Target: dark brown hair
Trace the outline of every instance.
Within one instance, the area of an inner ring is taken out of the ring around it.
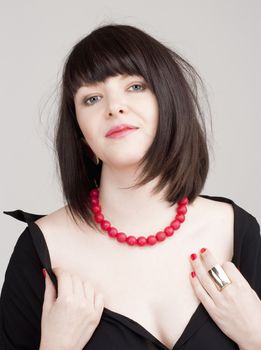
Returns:
[[[96,166],[91,159],[92,150],[82,142],[83,135],[78,125],[75,112],[74,97],[78,89],[86,83],[101,82],[108,77],[120,74],[141,75],[157,98],[159,109],[159,119],[157,131],[154,140],[139,164],[142,168],[140,180],[134,187],[140,187],[158,176],[160,180],[154,190],[154,194],[167,187],[165,199],[172,205],[186,196],[192,202],[200,193],[203,188],[209,168],[209,159],[205,119],[199,101],[197,86],[199,81],[204,89],[202,80],[196,71],[188,62],[175,52],[145,32],[133,26],[118,24],[109,24],[98,27],[80,41],[74,45],[65,62],[62,75],[58,120],[56,128],[55,145],[59,167],[63,196],[74,219],[75,215],[97,230],[97,225],[92,217],[91,206],[88,194],[91,189],[99,185],[102,166],[102,161]]]

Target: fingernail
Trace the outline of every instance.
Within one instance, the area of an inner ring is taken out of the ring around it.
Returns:
[[[45,279],[46,277],[46,271],[44,267],[42,270],[42,272]]]
[[[198,256],[194,253],[190,255],[191,259],[191,260],[195,260],[197,257]]]
[[[192,270],[191,275],[193,279],[196,275],[196,272],[194,271],[193,272]]]
[[[201,248],[200,252],[203,253],[206,251],[206,248]]]

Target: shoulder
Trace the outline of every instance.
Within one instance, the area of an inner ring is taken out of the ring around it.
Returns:
[[[68,205],[62,207],[35,221],[35,223],[40,229],[45,239],[46,243],[48,247],[53,260],[54,265],[56,263],[56,259],[55,259],[57,251],[63,251],[63,247],[71,246],[75,237],[79,237],[78,233],[87,232],[92,229],[88,225],[77,220],[77,224],[73,219],[69,210]]]
[[[234,207],[230,201],[223,197],[205,196],[206,197],[198,196],[195,201],[196,204],[192,203],[193,210],[191,216],[191,220],[195,225],[204,237],[208,237],[209,239],[214,240],[216,245],[224,246],[222,245],[228,246],[233,243],[234,229],[235,214]]]
[[[65,207],[61,207],[50,213],[45,216],[38,219],[35,222],[40,229],[44,235],[46,239],[51,235],[55,234],[56,236],[60,231],[61,233],[66,226],[66,223],[68,219],[66,215],[65,214]]]
[[[240,205],[232,199],[227,197],[221,196],[200,195],[197,199],[200,198],[199,202],[204,208],[204,203],[211,210],[212,208],[215,212],[224,216],[230,215],[230,217],[234,217],[236,227],[240,225],[241,231],[246,231],[248,227],[253,226],[259,226],[257,219],[249,211],[246,207]]]
[[[235,211],[234,206],[235,203],[230,199],[225,197],[205,195],[199,195],[196,199],[191,206],[196,214],[200,218],[204,217],[204,221],[214,223],[221,222],[226,223],[233,224],[234,220]]]
[[[222,212],[227,210],[230,211],[233,209],[233,204],[235,204],[233,200],[227,197],[212,195],[211,195],[202,194],[197,197],[198,202],[210,208],[211,209],[217,210],[218,209]]]
[[[37,224],[43,233],[47,235],[50,234],[55,233],[56,235],[60,232],[62,232],[66,230],[74,224],[75,226],[75,224],[72,217],[70,213],[67,204],[66,206],[58,208],[58,209],[40,218],[35,221],[35,224]]]
[[[65,208],[67,207],[61,207],[50,213],[36,220],[35,223],[42,228],[44,228],[46,224],[47,226],[51,228],[52,225],[56,226],[59,222],[60,224],[66,220],[65,211],[66,211]]]
[[[260,229],[260,225],[255,216],[249,212],[249,210],[245,207],[240,205],[233,200],[229,198],[225,197],[209,196],[205,196],[201,202],[201,208],[204,208],[204,205],[211,209],[213,222],[217,223],[218,221],[222,220],[223,223],[231,223],[234,234],[235,242],[235,250],[244,249],[246,252],[249,251],[249,246],[253,246],[260,247],[261,243]]]

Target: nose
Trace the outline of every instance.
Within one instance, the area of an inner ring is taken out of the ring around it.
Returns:
[[[106,107],[107,111],[106,115],[111,118],[113,116],[115,117],[126,114],[128,111],[127,101],[126,101],[124,96],[121,96],[121,92],[117,90],[114,91],[114,92],[110,90],[110,93],[106,99]]]
[[[114,112],[109,112],[109,113],[110,118],[113,114],[117,114],[118,112],[122,114],[123,113],[124,113],[123,109],[121,107],[120,110],[119,108],[117,112],[117,110]]]
[[[122,114],[124,113],[124,109],[121,107],[116,107],[114,108],[110,108],[110,110],[108,114],[109,116],[116,115],[119,113]]]
[[[125,103],[122,99],[120,102],[120,99],[119,94],[115,93],[115,95],[110,97],[107,102],[107,114],[109,117],[113,116],[117,116],[117,115],[126,113],[127,109],[126,105],[123,103]]]

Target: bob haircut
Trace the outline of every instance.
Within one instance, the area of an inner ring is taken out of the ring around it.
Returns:
[[[89,191],[95,187],[99,187],[102,167],[102,161],[96,166],[92,159],[94,154],[90,147],[82,142],[84,138],[77,122],[74,101],[74,97],[78,89],[85,84],[99,82],[103,82],[106,78],[120,74],[137,75],[142,76],[157,98],[159,109],[159,120],[155,138],[139,164],[143,168],[139,180],[133,187],[139,187],[159,176],[160,180],[152,193],[156,193],[167,187],[164,198],[172,205],[186,196],[191,203],[200,193],[205,183],[209,168],[209,156],[208,152],[206,128],[197,93],[197,80],[204,87],[202,80],[194,68],[179,55],[143,31],[133,26],[118,24],[109,24],[97,27],[90,34],[74,45],[67,58],[63,68],[61,84],[61,94],[58,109],[58,117],[55,135],[55,151],[58,161],[64,203],[66,202],[76,224],[75,216],[96,230],[100,230],[93,217],[89,195]]]

